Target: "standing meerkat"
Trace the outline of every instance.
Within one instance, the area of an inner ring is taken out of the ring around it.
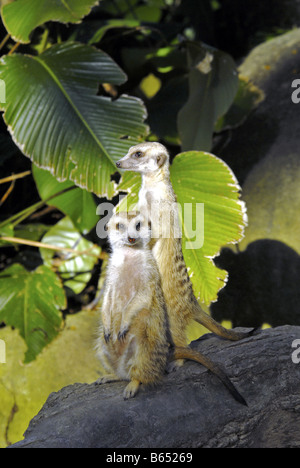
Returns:
[[[209,359],[194,350],[174,347],[169,328],[167,312],[158,268],[150,247],[151,232],[147,221],[140,214],[132,213],[120,213],[114,215],[108,223],[107,228],[112,251],[107,268],[106,281],[101,312],[102,322],[97,341],[97,354],[109,374],[99,379],[97,384],[120,380],[130,380],[124,391],[124,398],[127,399],[135,396],[141,384],[156,384],[166,372],[168,363],[178,359],[190,359],[202,364],[218,376],[236,400],[246,406],[246,402],[223,371]]]
[[[139,211],[150,219],[153,229],[153,254],[158,266],[161,277],[163,291],[167,307],[171,333],[176,346],[187,347],[186,329],[192,318],[216,334],[230,340],[236,341],[250,335],[225,328],[203,311],[195,297],[182,252],[181,239],[178,235],[180,228],[176,198],[170,179],[169,164],[169,155],[166,149],[162,144],[154,142],[145,142],[130,148],[128,154],[116,163],[117,168],[138,172],[142,175],[142,184],[139,194]]]

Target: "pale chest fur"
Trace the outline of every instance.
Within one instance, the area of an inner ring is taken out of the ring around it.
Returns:
[[[149,267],[147,260],[147,255],[141,255],[140,250],[135,254],[131,252],[128,255],[121,249],[114,252],[111,258],[108,273],[108,282],[111,286],[112,304],[114,311],[114,315],[120,313],[121,315],[124,309],[137,293],[143,289],[143,282],[148,281]]]
[[[139,208],[143,207],[149,209],[150,207],[149,205],[153,203],[169,202],[173,203],[177,201],[171,184],[166,184],[166,180],[161,180],[157,181],[156,179],[148,178],[143,178],[142,186],[139,192]]]
[[[158,182],[155,184],[150,180],[143,182],[139,195],[139,211],[151,221],[152,239],[177,237],[181,235],[181,232],[179,227],[178,212],[178,207],[176,201],[176,197],[171,186],[163,181]]]

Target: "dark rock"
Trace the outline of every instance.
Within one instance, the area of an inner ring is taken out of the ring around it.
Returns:
[[[40,413],[31,421],[24,440],[12,446],[12,448],[170,448],[225,447],[300,447],[300,395],[299,391],[300,365],[292,362],[293,341],[300,338],[300,327],[286,326],[257,332],[255,335],[240,342],[229,342],[212,335],[206,335],[191,346],[209,356],[223,367],[247,401],[248,408],[236,402],[217,378],[201,366],[190,362],[176,372],[169,375],[155,388],[142,388],[133,400],[123,401],[122,394],[125,383],[113,383],[100,386],[76,384],[50,395]]]

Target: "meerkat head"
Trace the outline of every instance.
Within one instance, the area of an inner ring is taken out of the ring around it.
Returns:
[[[169,165],[169,155],[167,149],[161,144],[157,142],[146,142],[134,146],[130,148],[126,156],[125,156],[116,163],[116,166],[121,169],[127,170],[131,170],[142,174],[146,174],[156,172],[164,166]]]
[[[122,213],[117,213],[112,216],[107,225],[108,236],[112,249],[120,247],[127,246],[138,248],[144,248],[148,246],[151,238],[151,226],[147,219],[138,212],[120,212]]]

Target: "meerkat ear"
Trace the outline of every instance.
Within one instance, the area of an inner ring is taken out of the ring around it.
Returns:
[[[166,154],[162,153],[160,154],[156,157],[156,161],[158,165],[158,167],[162,167],[164,164],[167,158]]]

